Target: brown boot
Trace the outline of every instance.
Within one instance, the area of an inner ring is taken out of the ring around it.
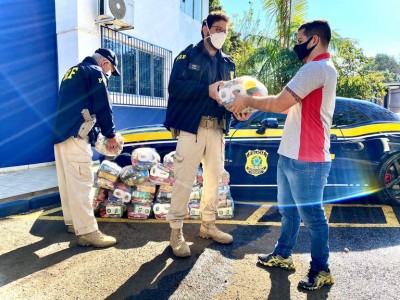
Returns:
[[[201,224],[200,230],[200,234],[199,234],[201,238],[210,238],[219,243],[225,244],[229,244],[233,241],[233,237],[229,234],[225,233],[218,229],[215,225],[215,221],[202,221]]]
[[[178,257],[187,257],[191,255],[190,249],[186,242],[185,241],[183,234],[182,228],[178,229],[171,229],[170,245],[173,251],[173,254]]]
[[[108,236],[102,233],[98,230],[95,231],[87,234],[81,235],[80,235],[78,240],[78,244],[82,246],[93,246],[101,248],[108,247],[112,246],[116,244],[116,240],[114,237]]]

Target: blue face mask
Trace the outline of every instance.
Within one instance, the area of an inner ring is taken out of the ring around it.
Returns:
[[[298,44],[294,46],[293,50],[296,54],[299,60],[302,61],[312,52],[317,45],[317,44],[308,49],[307,48],[308,45],[311,40],[312,40],[313,36],[312,36],[305,42],[301,44]]]

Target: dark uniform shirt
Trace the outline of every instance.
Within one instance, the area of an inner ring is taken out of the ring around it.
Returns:
[[[81,111],[87,108],[91,114],[95,114],[97,121],[95,126],[98,126],[105,137],[110,138],[115,137],[115,129],[112,112],[111,102],[107,88],[107,80],[100,68],[92,57],[87,57],[79,64],[69,69],[64,76],[61,83],[59,93],[58,106],[54,131],[53,143],[56,144],[65,141],[71,136],[77,137],[79,129],[84,120]]]
[[[191,45],[180,53],[176,58],[173,65],[168,88],[169,96],[165,121],[164,126],[168,129],[172,128],[185,131],[190,133],[197,134],[198,129],[202,116],[214,116],[225,120],[226,125],[225,130],[226,134],[229,130],[229,125],[232,114],[223,107],[219,105],[215,100],[209,97],[208,92],[209,85],[219,80],[230,80],[235,78],[235,66],[232,59],[221,51],[218,51],[214,59],[207,51],[202,40],[195,46]]]
[[[222,117],[225,111],[225,109],[219,105],[216,101],[208,101],[205,107],[203,114],[203,116],[208,116],[215,117],[219,119],[222,119]],[[212,82],[216,82],[222,80],[222,76],[218,70],[218,66],[220,62],[221,63],[220,59],[220,55],[213,56],[215,57],[210,56],[212,61],[211,62],[211,80]]]

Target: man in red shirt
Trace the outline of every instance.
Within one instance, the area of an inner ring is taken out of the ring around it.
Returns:
[[[295,269],[291,254],[296,242],[302,219],[310,235],[311,247],[311,258],[310,269],[307,276],[299,282],[299,287],[311,290],[317,289],[325,285],[332,285],[334,281],[330,272],[328,261],[329,255],[329,227],[322,204],[323,198],[323,191],[326,184],[331,165],[330,146],[330,129],[335,106],[337,74],[336,70],[327,51],[331,36],[331,31],[327,22],[322,20],[317,20],[300,25],[298,31],[298,43],[293,47],[299,59],[305,63],[278,96],[257,97],[245,96],[237,94],[234,102],[227,107],[233,112],[237,112],[248,106],[261,110],[288,114],[285,125],[280,146],[278,150],[279,156],[277,172],[278,196],[278,205],[282,218],[282,230],[273,254],[259,256],[259,263],[266,266],[275,267],[291,270]]]

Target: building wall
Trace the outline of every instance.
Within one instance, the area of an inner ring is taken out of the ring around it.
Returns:
[[[59,82],[67,69],[81,61],[84,57],[92,54],[100,45],[100,34],[99,25],[95,23],[97,12],[97,0],[0,0],[0,23],[2,30],[0,37],[0,52],[2,56],[0,63],[0,94],[1,98],[0,137],[0,169],[16,166],[31,165],[55,161],[51,138],[57,103]],[[201,23],[180,11],[180,0],[135,0],[134,21],[135,28],[124,33],[172,51],[174,57],[189,44],[196,43],[201,39],[200,30]],[[117,130],[132,126],[164,122],[165,108],[114,106],[114,116]],[[203,1],[203,15],[208,13],[208,0]]]
[[[1,55],[0,66],[0,112],[0,168],[46,162],[54,160],[51,143],[51,135],[56,105],[58,84],[57,77],[57,52],[55,32],[55,6],[52,0],[31,1],[23,0],[2,0],[0,6],[0,24],[1,28],[0,41],[0,51]]]
[[[386,103],[385,107],[386,107],[390,110],[399,114],[400,112],[400,83],[391,83],[388,88],[386,98]]]
[[[180,0],[135,0],[134,5],[133,24],[135,29],[123,31],[124,33],[147,42],[172,51],[174,58],[182,50],[190,44],[196,43],[201,40],[201,23],[180,11]],[[59,79],[64,75],[65,71],[88,55],[95,51],[100,45],[100,33],[99,26],[95,21],[97,17],[98,7],[98,0],[55,0],[56,5],[57,35],[58,49],[59,57],[58,61],[59,67]],[[203,14],[205,18],[208,12],[209,0],[203,0]]]

